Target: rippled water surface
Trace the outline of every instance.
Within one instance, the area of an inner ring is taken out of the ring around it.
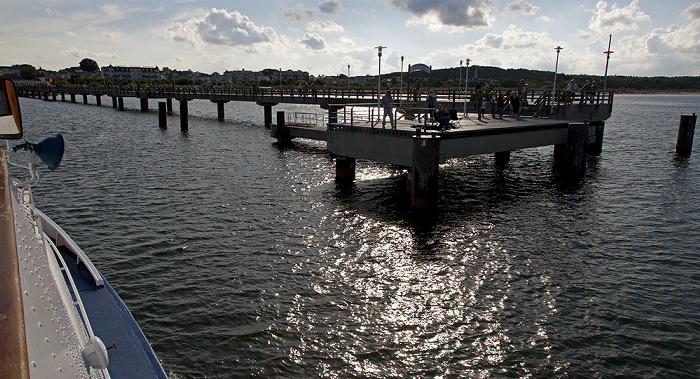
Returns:
[[[357,162],[357,179],[351,187],[336,186],[334,164],[323,143],[298,140],[293,148],[280,149],[264,127],[262,107],[246,103],[226,103],[226,122],[216,121],[216,105],[205,101],[190,102],[189,133],[180,132],[178,114],[168,116],[169,130],[158,129],[157,112],[140,113],[137,100],[127,98],[125,112],[102,106],[21,99],[26,138],[35,142],[60,131],[67,141],[67,152],[59,171],[43,170],[35,194],[37,205],[64,228],[88,254],[129,306],[171,377],[614,377],[696,377],[700,375],[700,208],[700,155],[676,160],[674,151],[680,115],[699,112],[700,95],[618,95],[606,129],[602,156],[588,159],[588,173],[581,182],[567,182],[554,171],[551,147],[513,152],[508,166],[497,168],[491,155],[453,160],[440,167],[440,209],[434,214],[416,214],[409,209],[404,171],[398,167],[366,161]],[[275,110],[302,110],[289,105]]]

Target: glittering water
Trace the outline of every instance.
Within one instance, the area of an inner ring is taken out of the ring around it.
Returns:
[[[358,160],[356,182],[349,188],[336,186],[334,163],[321,142],[297,141],[295,147],[280,150],[262,124],[263,108],[250,103],[227,103],[225,122],[217,122],[215,104],[203,101],[190,102],[189,133],[181,133],[177,114],[168,117],[169,130],[159,130],[156,112],[140,113],[137,100],[126,99],[127,112],[89,105],[21,99],[26,138],[34,142],[61,131],[68,147],[59,171],[43,170],[35,194],[37,205],[71,234],[125,300],[171,377],[613,377],[692,377],[700,375],[700,284],[698,244],[700,240],[700,182],[698,158],[674,159],[674,149],[680,115],[698,112],[700,95],[617,95],[612,118],[606,124],[603,155],[589,159],[587,176],[575,184],[564,180],[553,170],[552,147],[513,152],[506,168],[497,168],[491,155],[453,160],[441,167],[439,211],[428,216],[410,211],[402,168]],[[279,110],[304,110],[299,107],[279,106]]]

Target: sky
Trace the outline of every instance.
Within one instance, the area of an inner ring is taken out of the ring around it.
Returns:
[[[83,58],[93,59],[100,65],[160,67],[209,73],[243,69],[258,71],[266,68],[302,70],[314,75],[376,75],[380,68],[377,46],[382,46],[381,72],[406,71],[409,64],[423,63],[436,69],[458,67],[469,59],[471,65],[554,71],[557,57],[555,47],[562,46],[556,72],[568,74],[604,75],[609,36],[613,35],[608,75],[647,76],[700,76],[700,2],[677,0],[570,1],[566,0],[358,0],[272,1],[238,0],[115,1],[87,0],[4,0],[0,5],[0,66],[25,63],[51,70],[77,66]]]

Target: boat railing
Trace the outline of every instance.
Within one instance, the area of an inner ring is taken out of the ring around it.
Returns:
[[[44,233],[55,240],[57,246],[65,246],[70,250],[76,254],[78,264],[82,262],[89,271],[97,287],[104,286],[104,281],[98,270],[97,270],[88,257],[63,229],[41,211],[35,208],[34,207],[34,212],[41,218],[42,226]]]

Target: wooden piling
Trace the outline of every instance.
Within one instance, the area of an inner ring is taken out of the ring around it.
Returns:
[[[414,137],[413,142],[413,162],[411,188],[411,206],[414,208],[429,209],[437,207],[438,195],[439,160],[440,150],[440,138],[431,138],[428,136]]]
[[[565,173],[568,175],[575,177],[579,177],[585,175],[586,165],[586,154],[588,142],[588,124],[582,123],[569,124]]]
[[[141,98],[140,100],[141,112],[148,112],[149,109],[148,98]]]
[[[72,103],[76,103],[76,99],[75,94],[71,93],[70,95],[70,99]]]
[[[61,93],[61,98],[62,100],[60,101],[64,102],[66,101],[65,94],[66,93]]]
[[[689,157],[691,153],[694,136],[694,131],[696,123],[697,118],[695,113],[692,115],[681,115],[678,134],[677,139],[676,150],[676,154],[682,157]]]
[[[188,100],[184,97],[179,100],[180,102],[180,117],[181,131],[185,132],[188,131]]]
[[[167,129],[167,124],[166,103],[164,102],[160,102],[158,103],[159,113],[159,127],[162,129]]]
[[[83,99],[83,104],[87,105],[88,103],[88,95],[86,94],[84,94],[82,95]]]
[[[222,102],[217,102],[217,108],[218,120],[220,121],[224,121],[225,117],[224,112],[224,103]]]
[[[101,106],[101,95],[97,95],[95,96],[96,98],[96,104],[99,106]]]
[[[511,152],[509,151],[501,151],[503,152],[498,152],[494,153],[496,165],[499,167],[503,167],[507,165],[510,159],[510,156]]]
[[[167,112],[173,112],[173,109],[172,98],[167,98],[166,101],[166,106]]]
[[[355,158],[340,156],[335,156],[336,170],[336,182],[345,183],[354,181],[355,177],[355,172],[356,160]]]
[[[124,111],[124,102],[123,97],[118,97],[118,108],[120,111]]]
[[[588,155],[594,156],[598,156],[602,153],[602,149],[604,129],[605,124],[604,121],[595,121],[590,124],[595,127],[595,143],[589,144],[588,149]]]
[[[278,145],[283,146],[288,145],[291,141],[289,131],[285,124],[285,115],[284,111],[277,111],[277,133]]]
[[[117,102],[117,97],[115,96],[111,96],[112,100],[112,106],[113,108],[117,108],[118,107]]]
[[[266,127],[268,127],[272,125],[272,107],[273,106],[265,104],[267,105],[264,105],[264,123]]]

